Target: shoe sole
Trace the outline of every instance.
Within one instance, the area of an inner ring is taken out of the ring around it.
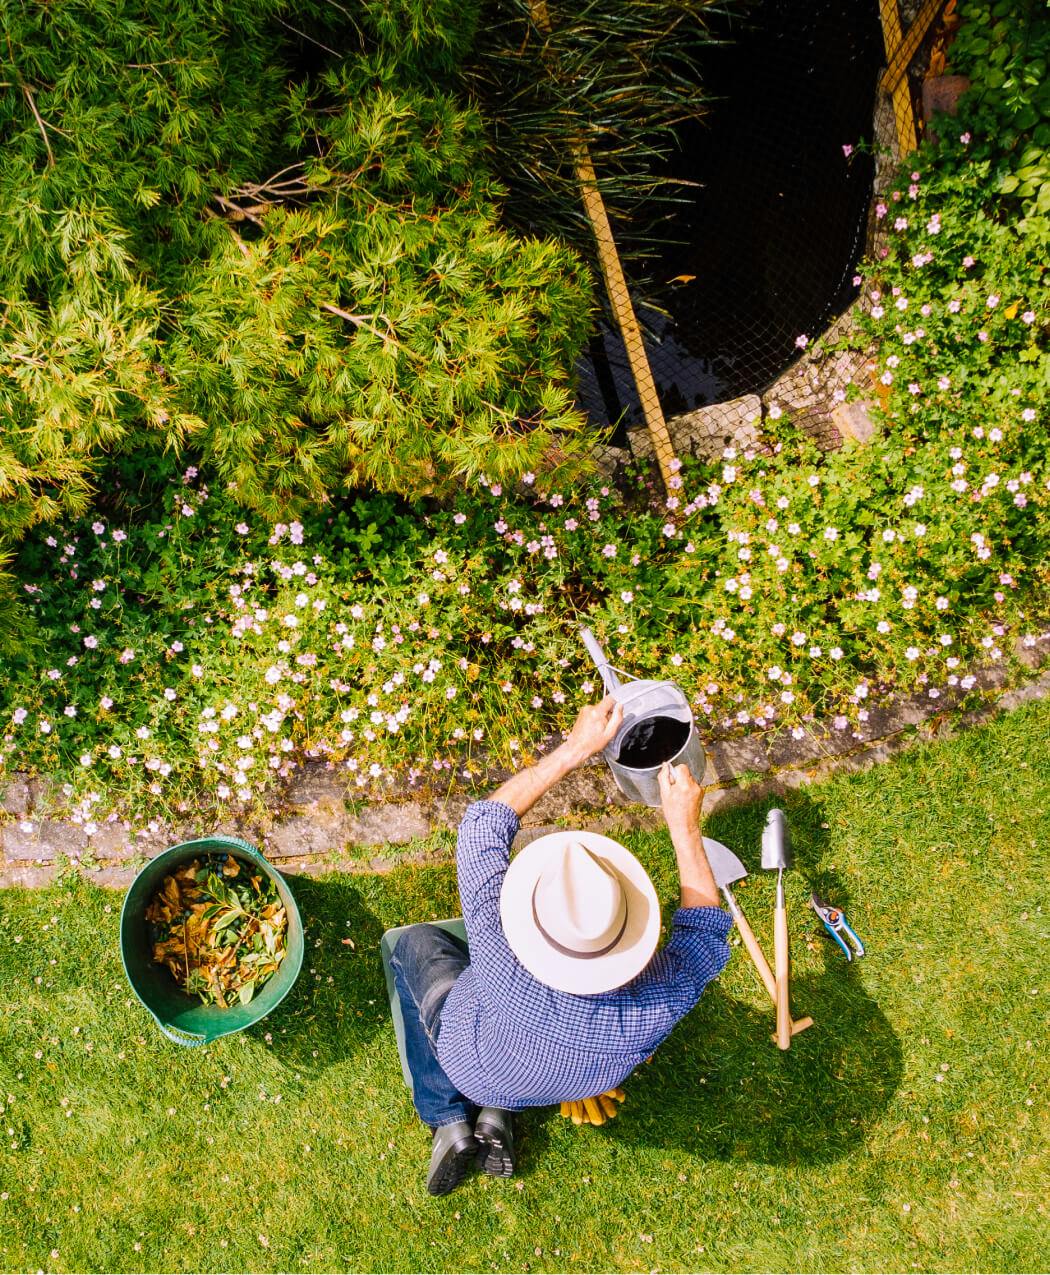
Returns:
[[[512,1177],[515,1171],[516,1165],[512,1144],[508,1145],[504,1138],[502,1131],[488,1126],[475,1127],[475,1137],[480,1145],[477,1156],[479,1166],[486,1175],[500,1177]]]
[[[439,1164],[427,1183],[428,1193],[434,1196],[440,1196],[450,1192],[464,1180],[478,1156],[478,1145],[475,1139],[470,1140],[451,1147]]]

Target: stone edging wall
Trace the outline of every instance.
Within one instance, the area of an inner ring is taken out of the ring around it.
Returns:
[[[143,836],[134,836],[115,818],[96,827],[67,819],[50,801],[44,784],[27,776],[14,776],[0,802],[0,886],[46,886],[69,863],[99,885],[127,887],[143,861],[184,840],[215,831],[240,836],[256,844],[284,870],[316,875],[327,871],[382,872],[403,864],[451,863],[454,831],[468,805],[500,782],[504,775],[492,775],[471,790],[452,789],[445,797],[355,806],[337,772],[319,763],[305,768],[290,783],[279,813],[265,821],[208,825],[206,815],[195,825],[150,825]],[[867,769],[914,744],[972,726],[1029,701],[1050,698],[1050,671],[1039,669],[1050,656],[1050,631],[1029,648],[1018,647],[1014,653],[1036,675],[1019,685],[1012,684],[1007,664],[988,664],[973,674],[985,702],[965,715],[955,711],[961,697],[905,697],[872,709],[863,731],[839,730],[828,724],[814,725],[797,740],[790,733],[720,740],[707,745],[705,813],[794,789],[837,773]],[[528,813],[519,836],[519,845],[569,822],[607,833],[663,826],[659,811],[627,803],[604,763],[593,763],[570,775]]]

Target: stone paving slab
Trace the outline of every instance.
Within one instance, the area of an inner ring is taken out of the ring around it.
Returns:
[[[0,868],[0,888],[41,888],[52,884],[58,874],[58,868],[54,865],[39,866],[17,865],[7,865]]]
[[[82,826],[55,819],[26,819],[19,822],[6,825],[3,830],[3,854],[7,861],[41,862],[52,861],[61,857],[78,858],[86,852],[90,840]]]

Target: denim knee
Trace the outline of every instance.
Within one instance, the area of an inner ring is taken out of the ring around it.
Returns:
[[[392,954],[395,959],[404,966],[415,964],[421,959],[428,959],[432,956],[434,948],[446,934],[440,928],[429,923],[419,923],[409,927],[399,937]]]

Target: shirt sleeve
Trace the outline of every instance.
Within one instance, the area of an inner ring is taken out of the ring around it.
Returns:
[[[730,954],[727,938],[733,921],[728,912],[718,907],[680,908],[675,912],[671,937],[638,978],[628,985],[637,1001],[660,1003],[667,1015],[659,1025],[657,1043],[696,1005],[708,983],[718,976],[727,963]]]
[[[514,810],[500,802],[486,800],[475,803],[468,808],[459,827],[457,850],[457,875],[462,912],[466,928],[471,961],[488,987],[498,989],[513,973],[516,963],[503,934],[500,912],[500,894],[509,863],[511,846],[520,826],[520,819]]]

